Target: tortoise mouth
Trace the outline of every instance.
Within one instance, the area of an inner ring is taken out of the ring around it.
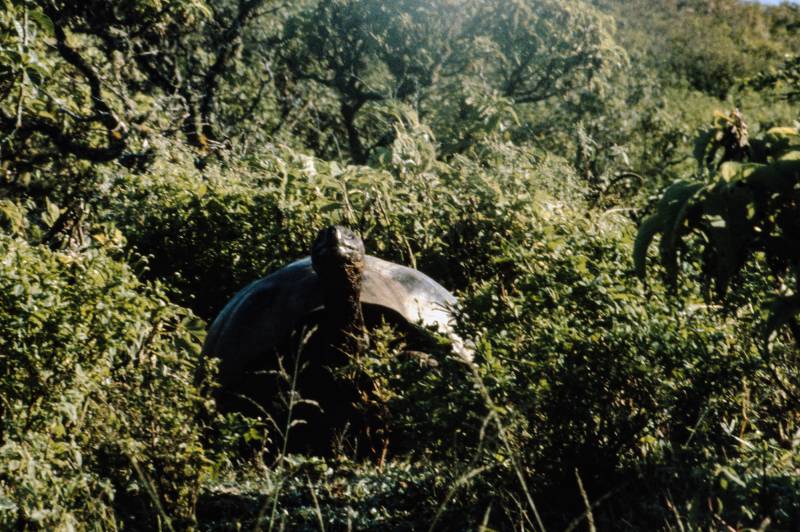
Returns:
[[[321,230],[314,243],[311,251],[313,267],[318,274],[331,273],[349,267],[359,267],[363,265],[364,257],[364,247],[360,237],[347,228],[339,226],[333,226]]]

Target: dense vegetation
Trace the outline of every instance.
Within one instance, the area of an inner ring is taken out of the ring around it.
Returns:
[[[0,12],[0,530],[448,529],[786,530],[800,527],[800,196],[800,8],[714,0],[125,0],[3,0]],[[200,354],[206,326],[243,285],[307,253],[316,230],[333,222],[356,227],[371,254],[419,268],[459,295],[458,331],[476,346],[472,364],[441,355],[436,366],[403,356],[391,329],[375,331],[365,360],[340,377],[368,379],[374,389],[362,407],[381,414],[393,439],[413,443],[381,460],[359,460],[345,450],[328,459],[280,453],[287,433],[266,419],[219,413],[212,399],[216,362]]]

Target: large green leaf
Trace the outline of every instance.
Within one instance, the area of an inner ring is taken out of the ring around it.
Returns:
[[[635,271],[638,276],[644,278],[646,273],[646,259],[649,246],[656,234],[662,231],[662,223],[660,214],[654,214],[643,221],[637,233],[635,241],[633,254]]]
[[[800,312],[800,295],[796,294],[795,295],[775,298],[769,306],[769,317],[766,325],[765,338],[768,345],[780,329],[785,326],[791,324],[796,324],[796,317]],[[795,338],[796,341],[800,342],[800,338]]]
[[[681,228],[686,217],[693,197],[703,188],[703,184],[698,182],[678,181],[669,187],[657,204],[655,213],[644,221],[638,232],[634,245],[634,263],[637,274],[642,277],[646,274],[646,257],[648,248],[656,234],[662,233],[661,254],[661,260],[669,269],[675,258],[676,244]]]
[[[787,192],[793,189],[800,179],[800,160],[779,160],[770,164],[761,166],[753,171],[746,179],[746,183],[752,186],[765,189],[770,192],[778,193]]]
[[[703,223],[701,229],[708,239],[711,263],[706,264],[706,269],[715,279],[718,293],[724,294],[731,279],[741,268],[749,255],[755,229],[750,216],[754,196],[750,187],[741,186],[740,181],[729,182],[723,178],[710,188],[703,199]]]

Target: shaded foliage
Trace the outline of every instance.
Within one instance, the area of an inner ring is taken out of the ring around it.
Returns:
[[[194,383],[204,326],[189,312],[167,302],[161,289],[140,284],[127,267],[110,259],[101,248],[80,254],[56,253],[3,234],[0,240],[2,276],[0,382],[0,464],[0,522],[4,528],[69,528],[88,521],[111,527],[142,509],[140,518],[146,523],[171,516],[174,525],[192,520],[202,472],[208,467],[195,418],[204,408],[204,401]]]

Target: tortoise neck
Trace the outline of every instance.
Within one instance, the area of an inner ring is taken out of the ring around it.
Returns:
[[[326,310],[326,318],[323,326],[329,344],[336,352],[348,355],[358,355],[364,349],[364,334],[365,328],[363,314],[360,299],[363,277],[363,270],[361,265],[354,265],[336,272],[321,276],[324,306]]]

